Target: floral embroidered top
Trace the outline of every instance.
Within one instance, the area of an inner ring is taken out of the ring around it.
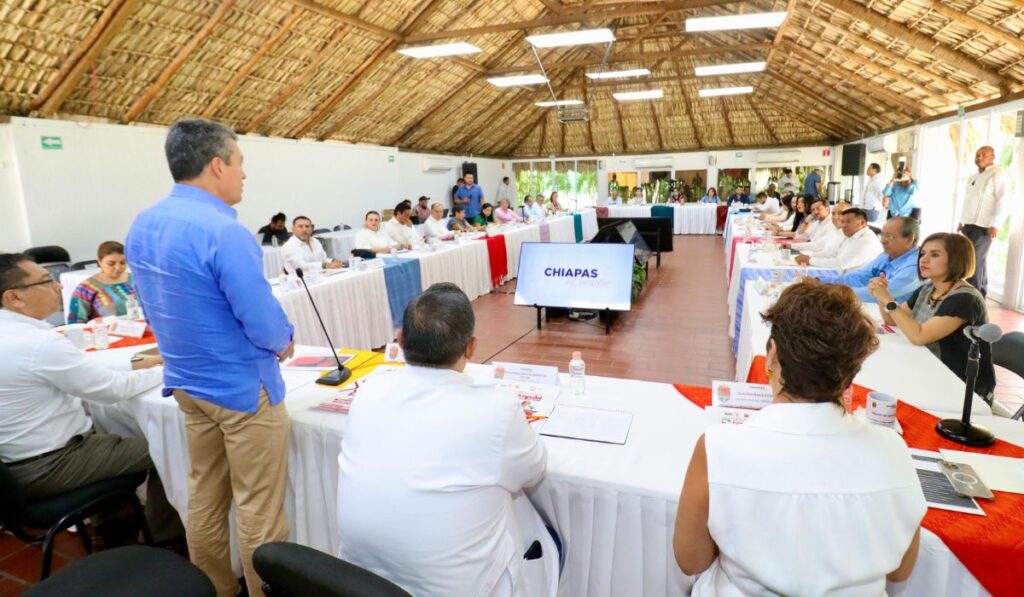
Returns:
[[[114,284],[105,284],[99,281],[95,275],[79,284],[72,295],[67,316],[67,323],[85,323],[100,316],[108,316],[125,315],[127,311],[125,301],[136,294],[130,276],[127,281]]]

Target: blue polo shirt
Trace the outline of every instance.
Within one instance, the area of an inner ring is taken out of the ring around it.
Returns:
[[[889,282],[889,290],[896,302],[902,304],[923,283],[918,276],[918,263],[919,249],[915,246],[902,255],[894,259],[884,252],[868,264],[854,271],[840,275],[823,276],[819,279],[824,283],[841,284],[850,286],[861,301],[867,303],[874,303],[876,299],[868,293],[868,282],[884,273]]]
[[[480,186],[474,183],[472,186],[464,186],[457,191],[455,197],[458,199],[469,199],[469,204],[465,206],[465,216],[468,221],[477,215],[481,213],[481,208],[483,197],[483,192]]]
[[[262,253],[253,235],[237,221],[236,211],[218,198],[197,187],[186,184],[175,184],[168,197],[138,214],[125,241],[126,254],[143,308],[156,337],[165,363],[164,373],[165,397],[176,388],[228,410],[256,412],[261,388],[265,387],[273,405],[284,400],[285,388],[276,355],[284,350],[292,340],[293,329],[263,274]]]
[[[895,182],[886,186],[882,195],[890,197],[888,211],[895,216],[910,216],[912,211],[916,206],[915,195],[918,189],[918,184],[916,180],[912,180],[910,184],[905,187],[901,184]]]
[[[808,194],[814,196],[818,196],[818,192],[816,188],[816,185],[821,182],[821,177],[817,173],[812,171],[805,179],[804,184],[804,194]]]

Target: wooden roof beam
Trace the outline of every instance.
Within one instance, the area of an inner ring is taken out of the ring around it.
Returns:
[[[822,105],[846,119],[853,122],[865,123],[864,128],[859,130],[866,130],[870,131],[877,130],[864,122],[869,119],[863,115],[859,115],[854,113],[848,109],[833,102],[823,100],[818,93],[798,82],[781,73],[773,71],[766,71],[772,77],[782,82],[784,86],[798,90],[803,93],[809,98],[813,99],[815,104]]]
[[[328,98],[321,103],[320,107],[298,125],[291,130],[287,136],[297,138],[305,134],[334,110],[340,101],[350,93],[363,78],[388,57],[391,51],[397,48],[399,41],[393,38],[380,45]],[[429,14],[441,4],[441,0],[423,0],[412,13],[402,29],[402,34],[412,31],[425,21]],[[327,136],[321,135],[319,139],[324,140]],[[402,65],[395,68],[403,68]]]
[[[850,138],[863,134],[867,127],[859,120],[851,122],[838,117],[833,118],[820,115],[815,103],[799,94],[791,93],[781,93],[774,90],[774,93],[767,91],[759,96],[758,100],[795,115],[798,122],[808,121],[815,124],[818,130],[829,132],[840,138]],[[784,85],[774,78],[767,78],[766,83],[779,86],[783,90],[788,91]]]
[[[212,117],[223,103],[237,88],[263,58],[269,52],[284,38],[294,25],[305,12],[303,8],[296,8],[290,15],[277,29],[272,35],[250,58],[236,73],[228,83],[202,113],[202,117],[207,118]]]
[[[853,18],[861,21],[886,34],[950,64],[978,79],[996,87],[1002,91],[1009,88],[1005,78],[979,62],[971,56],[944,46],[937,40],[892,20],[887,16],[873,10],[852,0],[824,0],[828,4]]]
[[[831,63],[827,58],[794,43],[788,43],[783,46],[789,50],[796,53],[810,64],[827,71],[839,78],[849,78],[852,74],[858,77],[858,84],[875,95],[885,99],[893,105],[901,108],[909,114],[921,117],[933,114],[937,111],[926,107],[922,104],[890,90],[874,82],[868,77]]]
[[[395,32],[368,22],[357,16],[350,15],[330,7],[321,4],[312,0],[284,0],[290,3],[308,10],[317,13],[353,27],[365,30],[390,40],[397,41],[402,38],[401,33]]]
[[[827,123],[817,117],[801,111],[795,107],[785,105],[783,102],[778,102],[772,98],[762,97],[759,101],[780,111],[784,112],[794,119],[794,121],[825,134],[833,139],[841,139],[856,136],[856,132],[839,126],[834,123]]]
[[[719,102],[721,106],[725,124],[729,139],[730,146],[736,145],[734,134],[730,119],[730,115],[726,101],[724,97],[721,97]]]
[[[694,118],[692,106],[686,87],[680,77],[678,81],[679,91],[686,109],[686,114],[692,130],[693,130],[698,149],[703,149],[705,146],[703,138]],[[678,62],[674,62],[673,66],[678,76],[680,72]]]
[[[593,135],[592,124],[592,114],[588,111],[586,123],[587,137],[588,146],[591,152],[596,153]],[[585,86],[584,91],[584,100],[589,109],[590,105],[591,107],[589,91]]]
[[[189,40],[185,45],[181,47],[153,84],[137,99],[122,118],[122,122],[128,123],[134,121],[156,97],[159,93],[198,47],[203,43],[213,30],[220,23],[235,4],[235,0],[223,0],[207,21]]]
[[[64,102],[74,91],[81,79],[145,0],[114,0],[104,11],[85,37],[72,52],[53,78],[29,104],[27,108],[30,113],[37,110],[41,116],[48,117],[58,112]]]
[[[732,45],[728,46],[710,46],[657,52],[622,54],[614,54],[608,58],[608,64],[636,61],[674,59],[679,57],[724,54],[734,52],[748,52],[770,50],[771,44],[766,42],[758,43]],[[590,60],[562,61],[544,66],[547,71],[565,68],[595,66],[603,64],[603,60],[588,59]],[[530,64],[490,69],[484,73],[485,77],[537,70],[537,64]]]
[[[628,151],[628,147],[621,114],[621,109],[617,100],[612,98],[612,103],[615,109],[616,116],[622,150],[622,152]]]
[[[665,146],[659,122],[658,116],[654,107],[654,102],[647,102],[657,139],[660,152],[661,151],[665,151]]]
[[[776,133],[772,128],[751,99],[747,95],[747,101],[751,110],[752,110],[767,132],[769,133],[770,137],[775,144],[780,144],[780,140]]]
[[[959,11],[934,0],[914,0],[919,4],[953,22],[969,28],[980,33],[989,40],[1010,46],[1016,53],[1024,52],[1024,41],[1014,36],[1008,31],[972,17],[968,14]]]
[[[837,34],[847,36],[850,42],[868,49],[880,56],[909,71],[913,74],[923,77],[942,87],[959,93],[969,98],[983,97],[978,91],[967,86],[927,70],[925,66],[911,61],[905,56],[898,54],[889,48],[868,38],[859,35],[847,28],[835,24],[825,18],[810,12],[807,16],[811,21]]]
[[[606,22],[614,19],[662,13],[667,10],[679,10],[731,3],[726,0],[675,0],[666,2],[634,2],[621,8],[597,9],[584,8],[580,10],[569,10],[568,6],[562,14],[541,17],[529,20],[469,28],[407,35],[402,40],[406,43],[415,43],[445,39],[464,38],[506,31],[512,31],[576,23],[590,20]]]

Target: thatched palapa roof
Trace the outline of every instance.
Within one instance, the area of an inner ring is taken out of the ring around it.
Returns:
[[[495,156],[592,155],[834,143],[904,126],[975,104],[1013,97],[1024,88],[1024,0],[765,0],[739,3],[708,0],[621,1],[607,0],[241,0],[0,0],[0,113],[49,117],[86,116],[118,122],[167,124],[182,116],[201,115],[224,121],[244,133],[394,145],[403,149]],[[560,123],[554,110],[533,105],[551,97],[545,86],[497,88],[486,77],[540,71],[526,35],[607,26],[616,33],[615,44],[537,50],[556,97],[585,100],[590,117],[584,122]],[[685,17],[787,10],[788,16],[780,28],[686,34]],[[397,53],[401,47],[466,40],[484,50],[467,56],[419,60]],[[765,73],[696,78],[694,66],[767,59]],[[610,81],[588,80],[586,71],[631,68],[650,68],[649,77]],[[753,85],[754,94],[721,98],[698,98],[700,87]],[[611,92],[655,88],[665,93],[659,101],[618,102]]]

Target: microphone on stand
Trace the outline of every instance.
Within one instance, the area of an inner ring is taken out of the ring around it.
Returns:
[[[961,419],[944,419],[936,424],[936,429],[939,434],[950,440],[964,445],[981,447],[992,445],[995,440],[994,434],[985,427],[971,424],[970,419],[975,387],[980,365],[980,342],[991,344],[999,340],[1002,335],[1002,330],[995,324],[988,323],[978,326],[966,326],[962,332],[971,341],[966,368],[966,381],[964,405]]]
[[[338,368],[334,371],[322,376],[316,380],[316,383],[323,385],[336,386],[340,385],[346,381],[351,375],[351,371],[343,365],[331,340],[308,287],[304,279],[304,273],[302,268],[296,268],[295,273],[300,280],[305,290],[327,340],[337,364]]]

